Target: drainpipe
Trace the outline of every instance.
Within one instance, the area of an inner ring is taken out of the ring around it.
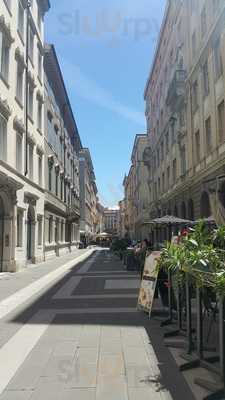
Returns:
[[[31,5],[30,1],[27,1],[26,10],[27,19],[26,30],[26,63],[25,78],[26,82],[25,93],[25,168],[24,175],[27,176],[28,172],[28,105],[29,87],[28,82],[29,62],[29,38],[30,18],[30,9]]]

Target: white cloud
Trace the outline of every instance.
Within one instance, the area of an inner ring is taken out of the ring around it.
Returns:
[[[145,119],[144,112],[140,112],[133,109],[123,104],[115,99],[111,93],[102,87],[96,82],[84,74],[77,65],[71,63],[63,59],[62,62],[65,79],[68,84],[68,87],[74,91],[78,95],[84,99],[97,105],[110,111],[143,127],[145,127]]]

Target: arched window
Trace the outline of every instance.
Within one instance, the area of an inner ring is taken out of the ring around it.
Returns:
[[[188,217],[190,220],[194,220],[195,219],[194,212],[194,203],[192,199],[189,199],[188,206]]]
[[[181,218],[186,219],[186,206],[185,202],[182,202],[181,207]]]
[[[200,205],[200,210],[201,218],[207,218],[211,216],[211,210],[209,196],[207,192],[205,191],[204,191],[201,196]]]
[[[176,205],[175,204],[174,211],[174,216],[177,217],[178,217],[178,210]]]

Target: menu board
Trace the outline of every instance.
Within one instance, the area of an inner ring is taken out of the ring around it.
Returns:
[[[158,274],[156,271],[157,260],[160,256],[160,251],[153,251],[150,255],[146,256],[143,274],[139,295],[138,302],[138,309],[144,310],[145,311],[149,313],[149,318],[151,315],[152,307],[154,299],[154,297],[157,281]]]

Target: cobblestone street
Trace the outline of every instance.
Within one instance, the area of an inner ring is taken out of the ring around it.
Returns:
[[[5,335],[1,342],[0,357],[0,400],[8,400],[75,399],[84,400],[102,399],[129,400],[140,399],[189,400],[193,398],[184,379],[180,374],[168,350],[163,346],[162,337],[158,323],[153,320],[149,322],[147,317],[136,310],[139,278],[135,273],[125,271],[120,261],[108,251],[98,251],[81,263],[74,261],[75,267],[67,270],[67,274],[56,281],[55,279],[37,296],[32,295],[31,287],[32,283],[23,289],[23,295],[26,301],[1,320],[1,330]],[[50,273],[35,282],[40,285],[40,280],[52,278]],[[4,282],[9,286],[13,284],[13,279]],[[88,250],[86,257],[92,252]]]

